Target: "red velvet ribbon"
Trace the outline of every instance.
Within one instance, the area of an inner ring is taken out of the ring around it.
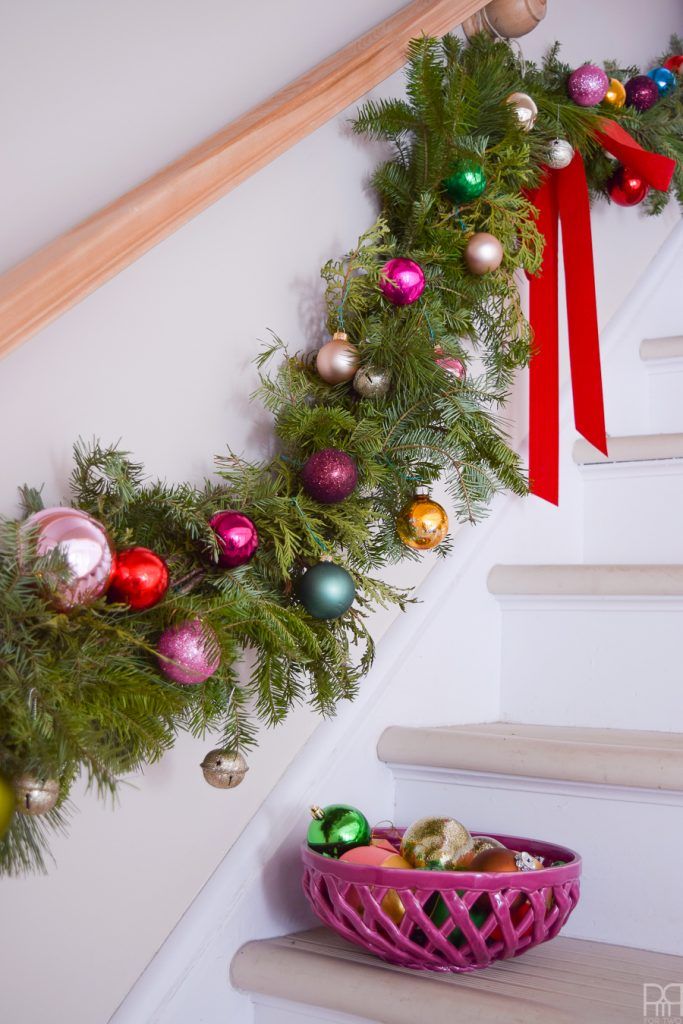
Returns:
[[[576,429],[593,445],[607,455],[588,189],[582,157],[577,151],[568,167],[558,170],[547,168],[542,184],[528,196],[537,210],[537,226],[545,241],[541,272],[530,278],[530,321],[534,335],[534,350],[530,366],[530,409],[529,468],[531,493],[557,505],[559,497],[559,386],[558,325],[558,219],[562,227],[562,243],[565,274],[571,378]],[[603,118],[597,137],[601,144],[624,164],[638,173],[655,189],[667,190],[676,164],[673,160],[645,150],[615,122]]]

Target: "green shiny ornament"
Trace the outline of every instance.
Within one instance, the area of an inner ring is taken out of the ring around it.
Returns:
[[[300,601],[308,613],[318,619],[336,619],[345,613],[351,606],[355,597],[355,585],[352,577],[343,567],[331,562],[323,561],[308,569],[298,583],[296,592]]]
[[[337,858],[347,851],[356,847],[369,845],[371,840],[371,829],[367,819],[358,808],[342,804],[333,804],[322,808],[315,806],[311,807],[312,820],[308,828],[307,840],[309,847],[321,854]]]
[[[16,803],[16,799],[13,787],[6,779],[0,777],[0,840],[4,837],[9,827],[14,814]]]
[[[469,159],[462,159],[457,161],[452,165],[449,176],[443,180],[443,187],[450,199],[455,203],[468,202],[479,197],[484,191],[486,187],[486,178],[483,167],[477,161]]]

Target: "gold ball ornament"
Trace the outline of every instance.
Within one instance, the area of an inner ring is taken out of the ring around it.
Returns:
[[[400,513],[397,519],[396,526],[397,533],[403,544],[412,549],[420,551],[431,550],[438,546],[445,538],[448,532],[448,517],[443,507],[432,499],[428,493],[418,493],[404,508]]]
[[[485,232],[477,232],[469,240],[465,249],[464,256],[466,264],[471,273],[481,276],[497,269],[503,260],[504,252],[501,242],[492,234]]]
[[[603,101],[616,109],[622,108],[626,102],[626,90],[624,85],[619,79],[611,78],[609,83],[609,87]]]
[[[13,784],[17,809],[20,813],[36,816],[47,813],[55,807],[58,801],[60,793],[59,782],[54,779],[42,779],[30,774],[24,774],[14,779]]]
[[[8,830],[12,820],[16,806],[16,799],[14,789],[8,780],[0,775],[0,841]]]
[[[227,789],[234,788],[240,785],[249,769],[246,760],[241,754],[222,749],[215,749],[208,752],[200,766],[202,769],[205,781],[214,788]]]
[[[333,335],[332,339],[322,346],[319,350],[316,357],[316,368],[319,375],[325,382],[333,385],[349,381],[353,378],[359,368],[360,358],[358,349],[350,342],[345,332],[339,331]]]
[[[546,162],[552,169],[562,169],[568,166],[572,161],[574,157],[574,150],[570,143],[566,140],[561,138],[557,138],[549,142],[546,153]]]
[[[455,870],[459,860],[471,848],[472,838],[466,827],[455,819],[442,817],[425,817],[413,823],[404,834],[401,846],[401,855],[413,868],[432,870]]]
[[[521,92],[515,92],[506,97],[506,103],[513,107],[520,125],[524,131],[531,131],[535,124],[538,113],[538,109],[536,103],[528,94]]]
[[[356,392],[362,397],[367,398],[382,397],[388,392],[391,382],[391,375],[390,371],[382,369],[369,365],[361,367],[357,370],[353,379],[353,386]]]

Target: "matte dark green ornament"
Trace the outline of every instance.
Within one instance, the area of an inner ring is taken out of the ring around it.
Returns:
[[[297,595],[304,608],[314,617],[320,619],[335,619],[344,614],[351,606],[355,597],[355,585],[352,577],[343,567],[329,561],[322,561],[307,570],[297,585]]]
[[[462,159],[455,162],[451,167],[449,176],[443,180],[444,189],[451,200],[456,203],[468,202],[479,197],[484,191],[486,187],[486,178],[483,167],[477,161],[470,159]]]
[[[371,835],[371,827],[362,812],[353,806],[341,804],[334,804],[321,808],[316,806],[310,807],[313,819],[309,825],[307,837],[308,845],[317,852],[328,856],[339,857],[345,852],[356,847],[370,845]]]

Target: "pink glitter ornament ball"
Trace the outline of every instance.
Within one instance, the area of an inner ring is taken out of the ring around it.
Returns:
[[[176,627],[169,627],[161,635],[157,644],[160,669],[167,678],[180,685],[195,685],[203,682],[216,672],[220,664],[220,656],[215,633],[198,618],[183,623]]]
[[[634,77],[627,82],[625,87],[626,93],[626,105],[632,107],[641,112],[650,109],[657,101],[659,97],[659,90],[655,81],[646,75],[639,75]]]
[[[67,571],[66,579],[60,571],[43,573],[43,579],[50,592],[52,603],[61,610],[67,610],[76,606],[91,603],[106,591],[111,575],[113,560],[113,551],[103,525],[81,510],[67,507],[53,507],[41,510],[28,518],[22,528],[23,537],[33,536],[35,556],[44,557],[57,549],[66,563]],[[27,543],[20,543],[19,560],[23,568],[27,568],[28,560]]]
[[[382,293],[392,304],[400,306],[412,304],[419,299],[425,289],[425,279],[423,270],[418,264],[411,260],[404,258],[394,258],[386,263],[383,267],[379,286]]]
[[[594,106],[601,102],[605,97],[609,88],[610,82],[609,78],[603,70],[595,65],[585,64],[573,71],[568,80],[567,87],[568,95],[575,104],[585,107]]]
[[[352,493],[357,484],[357,467],[354,459],[343,451],[335,448],[328,448],[312,454],[301,469],[301,478],[303,486],[308,495],[323,504],[331,504],[343,501]]]
[[[221,566],[228,568],[235,568],[248,562],[254,555],[258,547],[259,542],[258,533],[254,523],[245,515],[235,510],[225,510],[217,513],[210,519],[210,525],[217,537],[220,549],[220,553],[218,561]]]

